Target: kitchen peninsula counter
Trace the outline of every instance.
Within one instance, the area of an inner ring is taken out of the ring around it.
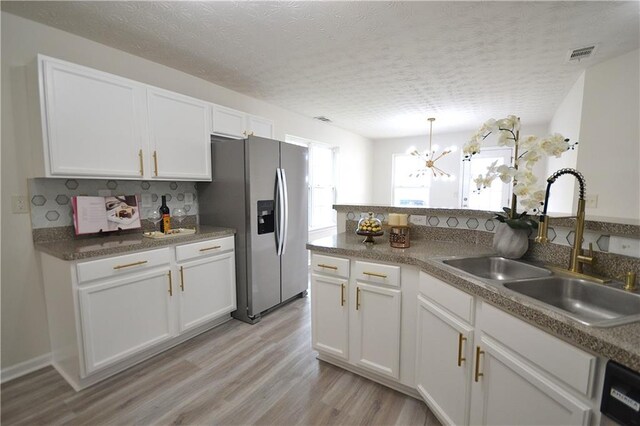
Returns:
[[[640,322],[605,328],[597,328],[584,325],[566,316],[551,310],[501,286],[497,286],[443,264],[441,259],[491,255],[495,253],[489,246],[465,242],[437,241],[423,239],[411,240],[411,248],[403,249],[392,248],[384,237],[378,239],[376,244],[362,244],[362,238],[350,233],[341,233],[337,235],[309,242],[307,248],[317,253],[375,260],[384,262],[413,265],[430,274],[465,292],[476,296],[574,345],[606,358],[611,359],[636,371],[640,371]]]
[[[35,248],[57,258],[68,261],[87,259],[97,257],[116,255],[164,247],[210,239],[220,238],[234,235],[236,231],[232,228],[208,226],[195,226],[196,233],[158,239],[144,237],[141,232],[109,236],[86,237],[43,242],[35,242]]]

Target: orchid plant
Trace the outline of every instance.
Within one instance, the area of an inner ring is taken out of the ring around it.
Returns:
[[[537,185],[537,178],[533,172],[533,167],[544,155],[559,157],[570,149],[574,149],[577,142],[570,144],[568,139],[557,133],[543,138],[535,136],[520,136],[520,118],[510,114],[508,117],[498,120],[491,119],[484,123],[463,148],[463,161],[470,161],[473,156],[481,151],[482,144],[490,134],[497,132],[498,136],[497,145],[515,148],[512,165],[497,165],[497,160],[488,167],[486,175],[479,175],[474,179],[478,192],[483,188],[490,187],[493,181],[498,178],[504,183],[513,184],[511,206],[503,208],[505,214],[499,213],[495,219],[517,229],[526,229],[537,228],[537,223],[526,212],[537,214],[541,209],[544,203],[545,191],[541,185]],[[524,211],[521,215],[517,213],[518,200]]]

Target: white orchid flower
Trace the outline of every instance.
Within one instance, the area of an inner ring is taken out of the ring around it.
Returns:
[[[510,131],[503,130],[501,131],[500,131],[498,140],[497,144],[500,146],[506,146],[511,147],[515,146],[515,139],[513,135]]]

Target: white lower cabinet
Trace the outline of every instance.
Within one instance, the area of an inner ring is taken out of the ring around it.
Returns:
[[[355,289],[354,320],[356,333],[353,337],[353,358],[358,365],[399,380],[400,362],[400,343],[401,291],[376,285],[367,284],[360,281],[355,281]]]
[[[236,309],[235,267],[234,252],[232,252],[208,257],[179,264],[179,292],[180,307],[179,311],[180,323],[180,333],[193,328],[221,315],[230,313]]]
[[[571,395],[556,383],[549,379],[498,343],[482,337],[475,353],[479,358],[474,376],[472,395],[471,424],[488,425],[504,425],[508,424],[519,425],[533,424],[538,425],[588,425],[591,410],[589,406]]]
[[[181,245],[94,260],[75,262],[65,261],[43,253],[42,262],[53,365],[76,390],[80,390],[227,320],[236,308],[234,236]]]
[[[341,359],[348,360],[349,356],[348,346],[349,342],[348,324],[349,306],[347,295],[348,279],[337,277],[325,276],[313,273],[311,277],[312,338],[312,345],[314,349],[324,352]]]
[[[469,423],[470,380],[473,358],[473,328],[469,325],[456,318],[422,296],[418,296],[417,354],[416,377],[417,390],[423,398],[427,401],[434,412],[447,424],[465,425]]]
[[[87,373],[106,367],[173,337],[173,313],[171,295],[171,281],[169,268],[125,277],[119,279],[103,281],[99,284],[79,288],[80,313],[82,320],[82,327],[85,364]]]
[[[410,324],[413,320],[412,309],[402,310],[402,294],[410,288],[411,278],[401,284],[401,272],[398,266],[347,259],[317,254],[312,254],[311,297],[312,319],[312,345],[322,356],[326,355],[347,365],[363,374],[374,373],[370,377],[385,383],[393,382],[409,387],[414,385],[413,363],[415,350],[413,344],[414,329],[409,325],[404,327],[409,333],[403,337],[403,322]],[[405,363],[404,373],[401,367],[403,350],[403,343],[406,347],[404,353],[410,361]],[[417,289],[417,279],[413,279],[414,289],[413,295]],[[412,276],[418,277],[416,271]]]
[[[480,300],[475,300],[476,309],[468,309],[469,295],[452,287],[445,291],[445,283],[425,273],[421,273],[420,282],[421,293],[418,297],[417,353],[416,362],[417,390],[437,416],[446,424],[501,425],[507,424],[566,425],[585,425],[593,423],[592,415],[598,405],[596,397],[592,398],[596,357],[554,337]],[[461,319],[461,315],[470,320],[475,326]],[[471,317],[466,316],[469,311],[476,313]]]

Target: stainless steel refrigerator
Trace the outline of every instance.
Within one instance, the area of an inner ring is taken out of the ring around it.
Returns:
[[[308,152],[307,148],[274,140],[250,136],[245,140],[212,140],[212,183],[197,183],[200,223],[204,225],[224,226],[236,228],[236,271],[238,308],[232,315],[237,319],[250,323],[258,322],[263,314],[296,297],[305,295],[308,287],[308,260],[306,246],[308,231],[308,191],[307,187],[308,165]]]

